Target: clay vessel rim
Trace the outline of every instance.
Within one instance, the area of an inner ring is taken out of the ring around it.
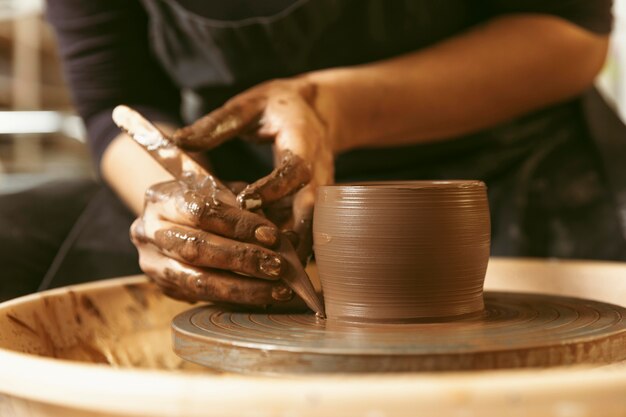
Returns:
[[[435,188],[440,189],[462,188],[485,187],[484,182],[477,180],[416,180],[414,181],[373,181],[353,182],[319,186],[320,189],[350,190],[383,189],[394,189],[401,190],[406,189],[411,190],[428,188],[429,189]]]

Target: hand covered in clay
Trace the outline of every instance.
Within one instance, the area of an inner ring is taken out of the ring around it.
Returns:
[[[225,105],[200,119],[193,124],[177,131],[173,137],[178,146],[191,150],[203,150],[210,149],[236,136],[259,142],[273,142],[275,167],[272,173],[248,186],[237,195],[241,208],[252,210],[263,208],[267,216],[278,224],[281,230],[287,231],[303,263],[310,256],[312,247],[311,226],[316,186],[333,183],[334,174],[334,158],[330,136],[317,108],[316,100],[317,90],[314,85],[302,78],[269,81],[246,91],[228,101]],[[289,211],[289,215],[282,219],[272,214]]]
[[[273,250],[279,239],[277,227],[265,218],[254,213],[216,203],[209,194],[200,192],[180,181],[172,181],[154,185],[146,193],[144,212],[131,226],[131,237],[139,252],[141,269],[150,277],[171,297],[191,302],[206,301],[264,307],[274,305],[298,303],[291,290],[279,280],[285,262],[279,254]]]

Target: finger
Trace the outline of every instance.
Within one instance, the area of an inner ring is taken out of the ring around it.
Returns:
[[[284,155],[280,165],[267,176],[246,187],[237,197],[240,207],[247,210],[252,210],[261,207],[265,204],[271,203],[291,194],[299,190],[311,180],[311,172],[306,162],[298,156],[288,151]]]
[[[259,278],[270,280],[278,280],[281,274],[284,262],[281,256],[275,252],[260,246],[236,241],[199,230],[164,221],[150,221],[144,229],[144,240],[148,240],[159,248],[162,252],[171,257],[192,265],[229,270]]]
[[[257,122],[266,99],[255,94],[239,96],[228,102],[223,106],[206,115],[187,127],[181,128],[174,133],[173,138],[176,144],[184,148],[192,150],[205,150],[214,148],[229,139],[238,135],[248,129]]]
[[[166,294],[172,294],[176,298],[188,301],[206,301],[263,307],[274,304],[287,302],[294,298],[293,292],[281,282],[276,283],[248,278],[226,271],[207,269],[202,269],[188,265],[160,254],[156,248],[150,244],[150,248],[144,246],[140,252],[140,264],[145,273],[149,275]]]
[[[278,279],[281,275],[283,263],[282,257],[277,253],[256,245],[243,243],[194,229],[169,224],[169,227],[156,231],[153,242],[168,255],[183,262],[202,267],[208,267],[229,270],[259,278],[273,280]]]
[[[309,185],[304,188],[295,196],[293,210],[294,221],[293,226],[293,230],[298,237],[298,242],[296,249],[298,256],[303,265],[307,264],[312,254],[313,239],[312,238],[312,227],[314,207],[315,193],[313,186]]]
[[[279,233],[278,229],[272,222],[257,214],[222,204],[215,204],[212,198],[193,190],[185,190],[176,181],[154,185],[146,195],[147,212],[158,212],[159,218],[199,229],[239,241],[251,243],[257,243],[267,247],[273,247],[277,243]]]

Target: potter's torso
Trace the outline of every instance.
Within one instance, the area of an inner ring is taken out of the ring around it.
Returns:
[[[153,52],[171,78],[181,89],[195,93],[191,106],[184,104],[184,113],[192,120],[219,106],[235,94],[251,86],[273,78],[286,77],[321,68],[361,64],[419,50],[461,33],[501,12],[494,4],[520,3],[516,0],[477,1],[473,0],[397,0],[269,0],[264,2],[233,0],[228,2],[192,0],[141,0],[149,18],[148,31]],[[526,153],[533,147],[532,141],[546,135],[555,136],[554,129],[578,129],[562,121],[575,118],[575,110],[568,105],[542,112],[489,130],[486,134],[418,147],[417,153],[394,149],[372,151],[364,150],[340,157],[337,161],[337,175],[339,179],[367,179],[380,173],[383,178],[476,178],[487,179],[505,163]],[[469,152],[484,148],[488,143],[492,155],[489,159],[481,156],[460,163],[458,156],[465,160]],[[271,156],[254,151],[268,170],[271,166]],[[431,164],[439,158],[445,159],[445,163]],[[423,173],[415,171],[416,167],[424,167]],[[563,2],[554,0],[545,4]]]
[[[422,49],[459,34],[504,11],[502,5],[516,5],[514,9],[523,10],[526,3],[515,0],[444,0],[270,0],[262,2],[248,0],[214,1],[190,0],[141,0],[147,13],[150,44],[157,59],[177,86],[193,94],[194,100],[183,102],[184,114],[190,119],[197,118],[222,104],[232,96],[249,87],[269,79],[286,77],[321,68],[361,64]],[[487,131],[445,142],[414,146],[409,149],[363,150],[340,156],[336,164],[337,179],[440,178],[474,178],[487,179],[501,171],[502,165],[516,161],[535,148],[533,142],[560,135],[561,130],[579,130],[579,122],[567,122],[579,118],[576,107],[568,103],[495,127]],[[258,162],[267,170],[271,168],[272,159],[268,152],[251,151]],[[536,9],[564,2],[560,0],[554,0],[528,6]],[[238,165],[231,175],[235,178],[242,168]],[[482,153],[486,146],[490,149],[488,158]],[[224,167],[224,176],[229,177],[228,167]],[[244,154],[243,149],[233,153]]]
[[[382,59],[423,48],[465,30],[485,18],[487,11],[468,0],[449,0],[443,1],[421,0],[390,1],[384,0],[273,0],[262,3],[243,0],[224,2],[201,2],[197,0],[142,0],[149,17],[149,29],[152,48],[157,58],[177,85],[197,91],[211,101],[211,89],[220,96],[218,90],[226,89],[230,93],[271,78],[286,77],[316,69],[357,64]]]

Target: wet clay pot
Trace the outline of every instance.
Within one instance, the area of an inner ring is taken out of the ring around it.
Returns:
[[[325,300],[326,313],[329,319],[365,322],[399,322],[449,319],[483,311],[483,287],[490,249],[490,218],[485,184],[479,181],[421,181],[362,183],[351,185],[322,186],[318,189],[314,218],[314,249]]]

